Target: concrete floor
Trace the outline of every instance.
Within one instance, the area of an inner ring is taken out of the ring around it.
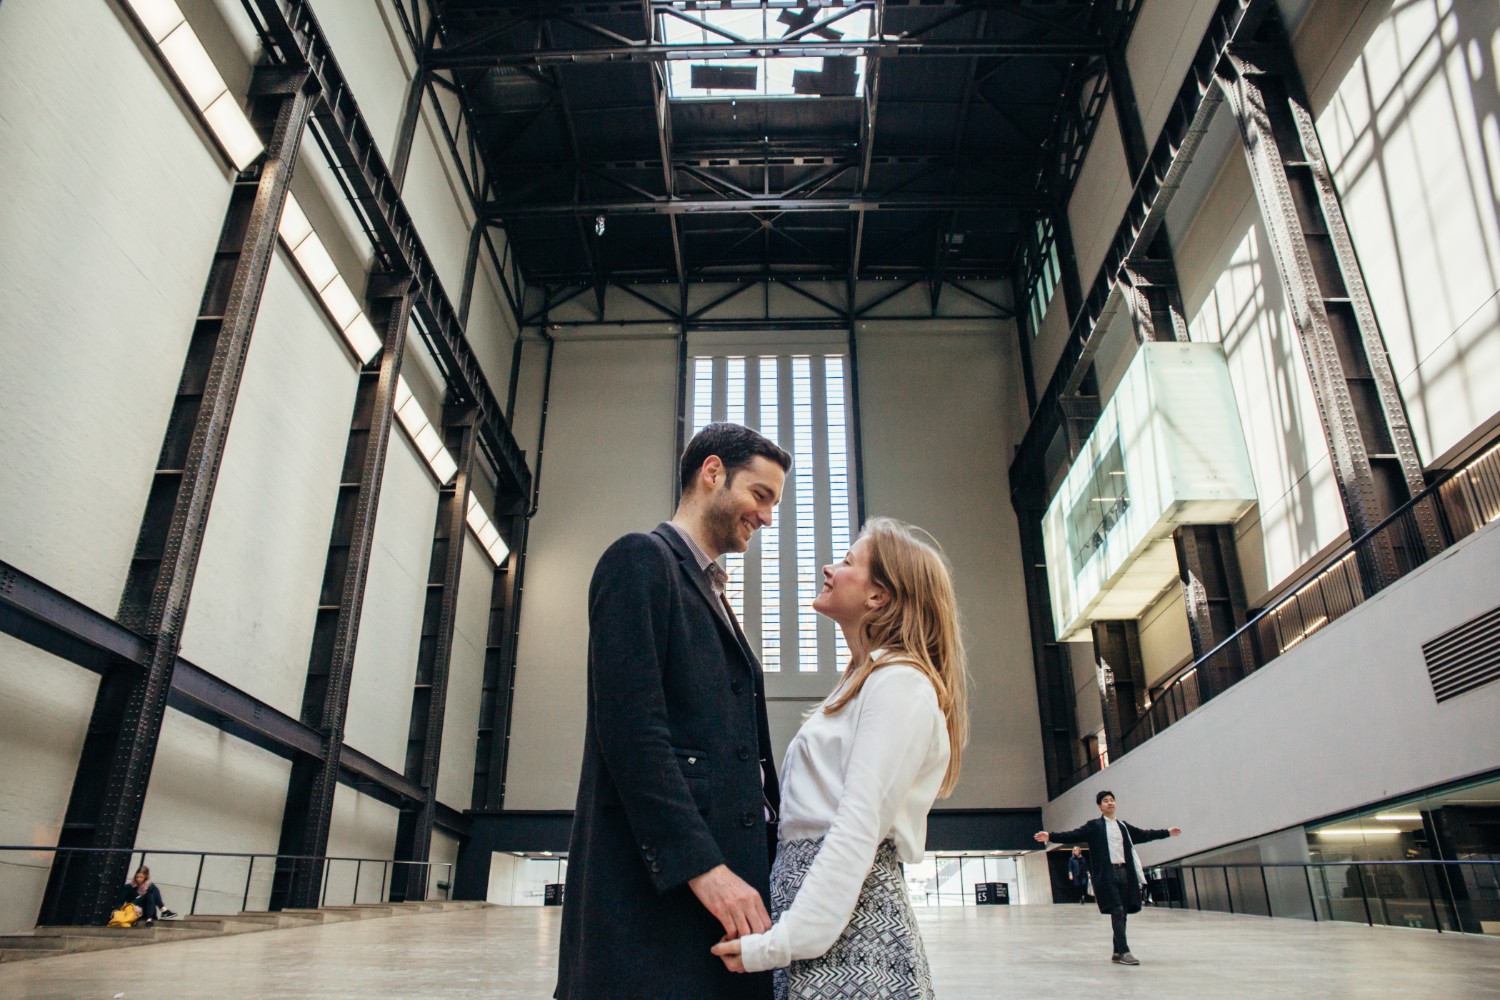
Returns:
[[[942,1000],[997,997],[1232,998],[1335,997],[1449,998],[1500,997],[1500,939],[1412,930],[1151,909],[1130,920],[1131,944],[1143,964],[1133,970],[1109,963],[1109,922],[1090,906],[1016,906],[917,911]],[[535,908],[494,908],[327,925],[0,964],[0,998],[152,998],[395,998],[542,998],[550,996],[554,980],[559,910]]]

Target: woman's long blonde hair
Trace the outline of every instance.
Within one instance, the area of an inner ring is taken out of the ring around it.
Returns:
[[[888,592],[891,600],[866,614],[859,624],[857,650],[836,695],[822,711],[833,715],[858,694],[870,674],[888,664],[907,663],[921,671],[933,685],[946,722],[951,756],[938,796],[947,798],[958,781],[963,746],[967,743],[966,670],[955,597],[948,565],[936,541],[924,530],[888,517],[875,517],[866,522],[860,537],[868,540],[870,578]],[[870,657],[877,650],[882,654],[878,663]]]

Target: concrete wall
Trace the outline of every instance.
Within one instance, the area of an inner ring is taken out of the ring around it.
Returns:
[[[672,341],[558,342],[554,360],[539,512],[532,522],[517,664],[506,804],[509,809],[572,809],[581,760],[586,702],[587,590],[597,559],[616,538],[631,531],[648,531],[671,516],[677,350]]]

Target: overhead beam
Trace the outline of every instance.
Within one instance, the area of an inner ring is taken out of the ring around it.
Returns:
[[[947,194],[905,195],[898,198],[867,198],[862,196],[806,198],[700,198],[672,197],[655,200],[618,201],[584,201],[565,203],[545,203],[491,204],[484,209],[485,218],[509,220],[570,216],[662,214],[666,215],[711,214],[735,214],[751,212],[836,212],[989,210],[1040,210],[1048,207],[1049,201],[1040,195],[1007,193],[992,196]]]
[[[960,58],[1029,57],[1050,58],[1067,57],[1092,58],[1104,55],[1104,44],[1094,41],[1021,41],[981,40],[961,42],[911,41],[801,41],[789,43],[779,40],[674,45],[645,42],[627,45],[482,53],[435,51],[428,66],[434,70],[500,68],[532,66],[566,66],[584,64],[782,58],[816,58],[846,56],[888,59],[907,57],[955,57]]]

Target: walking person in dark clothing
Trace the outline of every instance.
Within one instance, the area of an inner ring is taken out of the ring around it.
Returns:
[[[1080,847],[1074,846],[1068,862],[1068,870],[1070,883],[1077,891],[1079,904],[1086,903],[1088,896],[1089,869],[1088,859],[1084,856]]]
[[[1126,916],[1140,911],[1142,904],[1142,889],[1145,879],[1134,845],[1181,834],[1181,828],[1159,829],[1144,829],[1116,819],[1116,803],[1112,791],[1103,790],[1095,798],[1102,815],[1073,830],[1059,832],[1039,831],[1034,838],[1043,843],[1054,841],[1061,844],[1081,843],[1088,845],[1090,873],[1099,910],[1112,916],[1113,948],[1112,961],[1129,966],[1140,965],[1129,949],[1126,936]]]

